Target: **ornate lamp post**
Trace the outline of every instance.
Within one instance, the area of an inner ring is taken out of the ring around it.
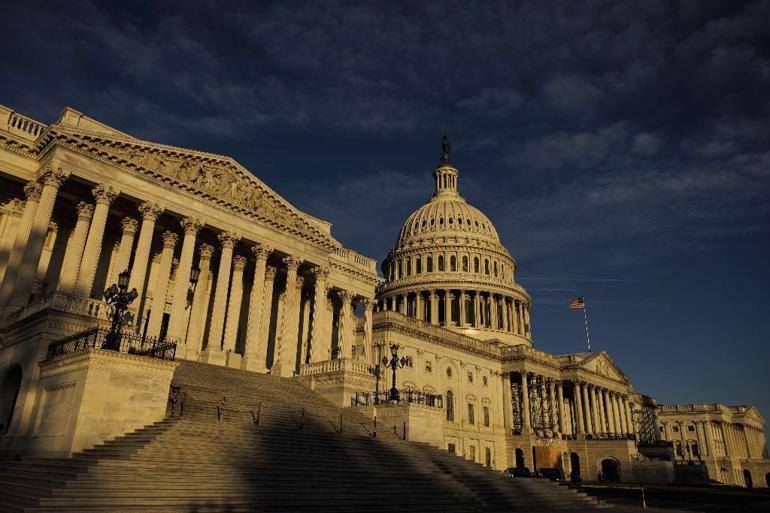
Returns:
[[[121,332],[121,328],[126,322],[125,316],[128,305],[136,299],[138,294],[135,288],[128,292],[129,274],[128,269],[119,274],[117,284],[112,284],[104,293],[104,298],[106,302],[114,307],[112,318],[112,323],[103,348],[118,351],[120,350]]]
[[[383,369],[379,362],[379,358],[383,349],[385,345],[384,343],[379,343],[374,345],[377,350],[377,363],[373,365],[368,368],[369,373],[375,377],[375,394],[374,403],[375,405],[379,404],[379,383],[384,374]]]
[[[399,402],[400,399],[399,392],[396,385],[396,375],[397,369],[405,366],[407,360],[404,356],[399,360],[397,351],[401,347],[397,344],[390,344],[391,357],[389,361],[387,357],[382,357],[382,362],[385,367],[390,367],[392,370],[392,386],[389,392],[388,400],[394,402]]]
[[[197,285],[200,275],[200,269],[197,267],[193,267],[191,270],[190,277],[189,279],[192,286],[192,291],[191,293],[194,301],[194,296]],[[187,324],[184,341],[186,343],[189,330],[190,323],[188,320]],[[189,302],[192,304],[192,301]]]

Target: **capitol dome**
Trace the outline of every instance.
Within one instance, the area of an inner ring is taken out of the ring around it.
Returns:
[[[496,340],[505,344],[532,344],[529,314],[531,299],[525,290],[515,282],[516,262],[501,242],[493,223],[478,209],[467,203],[458,192],[459,171],[449,163],[446,140],[442,162],[433,172],[435,191],[428,201],[411,214],[404,223],[394,247],[382,263],[382,271],[387,281],[378,289],[378,308],[398,312],[425,322],[443,326],[483,340]]]

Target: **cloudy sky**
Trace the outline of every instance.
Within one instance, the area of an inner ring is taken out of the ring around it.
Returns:
[[[463,196],[490,216],[519,265],[518,279],[534,295],[533,328],[537,346],[556,353],[584,349],[583,317],[565,306],[574,295],[587,297],[594,349],[608,350],[640,390],[666,402],[718,401],[759,405],[765,417],[770,415],[770,33],[770,2],[645,0],[493,2],[151,2],[26,2],[4,6],[0,26],[5,37],[0,102],[46,123],[54,120],[65,105],[141,138],[231,155],[298,207],[334,223],[334,236],[350,247],[381,261],[394,241],[402,221],[432,193],[431,172],[439,160],[441,134],[449,134]]]

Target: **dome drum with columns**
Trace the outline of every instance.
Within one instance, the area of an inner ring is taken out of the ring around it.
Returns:
[[[531,346],[530,298],[525,289],[515,282],[516,262],[501,243],[494,225],[481,211],[467,203],[458,192],[459,171],[448,162],[448,145],[446,142],[441,164],[434,171],[435,191],[430,199],[406,219],[395,246],[382,263],[382,271],[387,281],[378,289],[378,309],[395,311],[487,341],[496,340],[507,345],[525,344]]]

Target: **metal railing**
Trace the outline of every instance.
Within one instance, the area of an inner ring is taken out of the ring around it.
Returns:
[[[92,328],[49,344],[46,361],[62,355],[97,348],[111,350],[118,352],[167,360],[175,360],[176,343],[154,337],[144,337],[131,333],[111,333],[109,329],[103,328]]]
[[[399,390],[399,403],[404,403],[419,404],[436,408],[443,408],[443,396],[435,394],[427,393],[411,389]],[[357,406],[381,404],[391,404],[394,402],[389,400],[390,392],[387,390],[379,393],[379,396],[373,392],[356,392],[351,399],[351,406]]]
[[[611,433],[595,433],[591,434],[586,434],[585,436],[586,440],[635,440],[636,438],[635,434]]]

